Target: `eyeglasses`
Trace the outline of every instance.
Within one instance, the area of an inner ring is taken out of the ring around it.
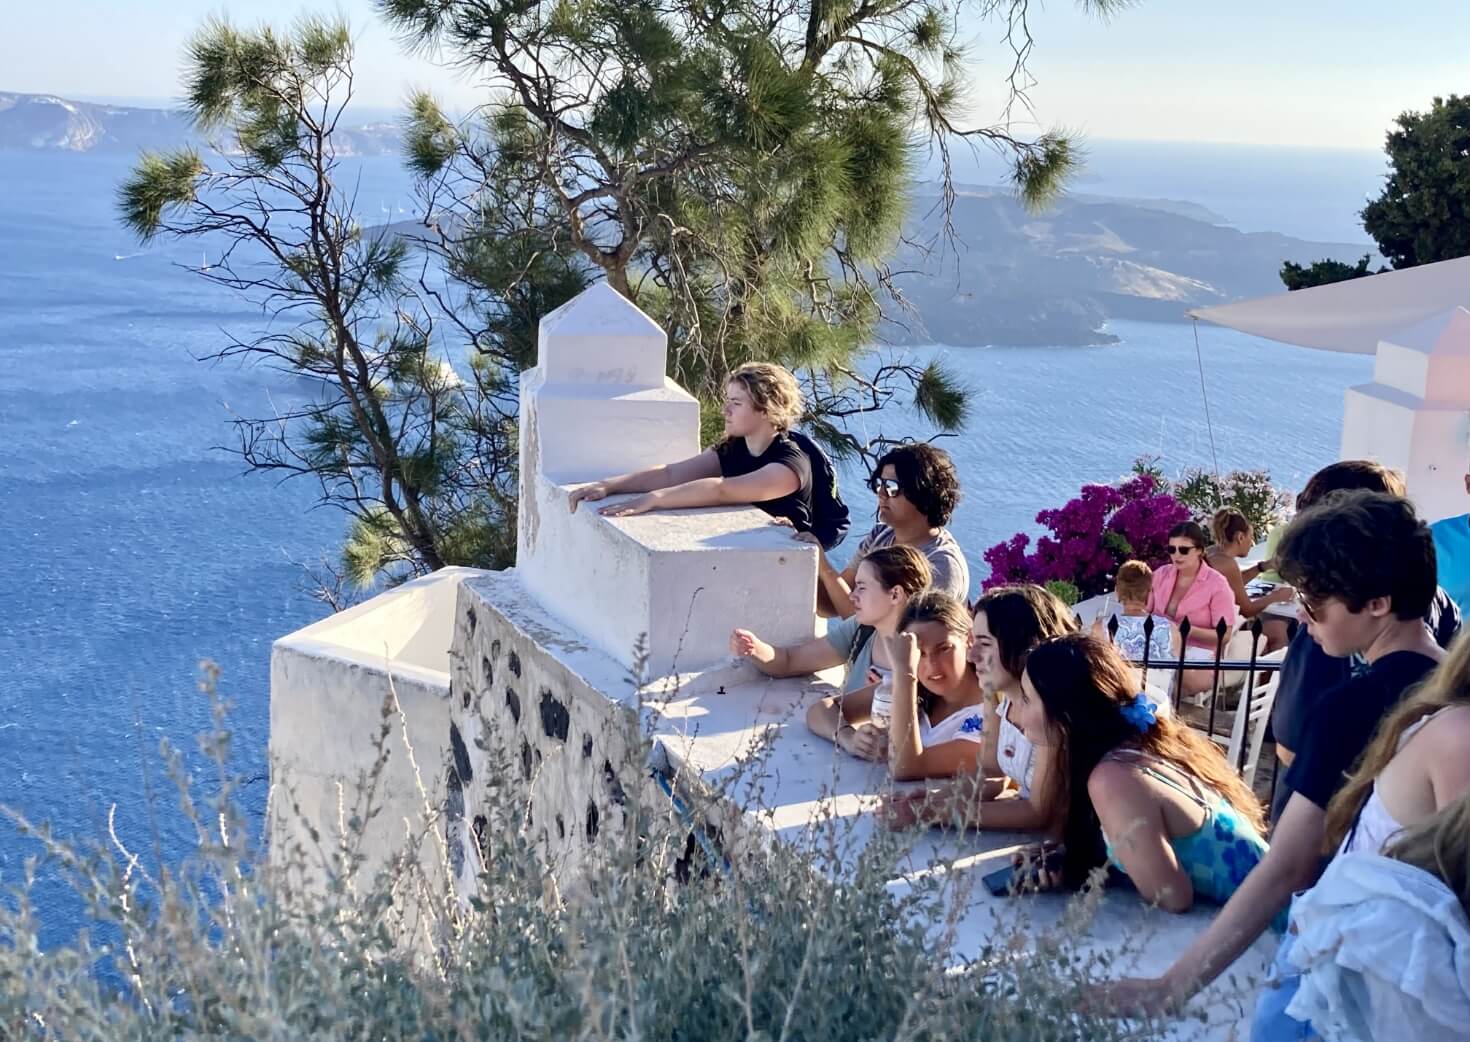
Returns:
[[[1171,544],[1166,547],[1167,552],[1171,555],[1175,555],[1186,556],[1190,553],[1198,548],[1192,545],[1181,546]]]
[[[1297,602],[1310,621],[1315,622],[1320,622],[1320,615],[1321,607],[1312,603],[1305,595],[1298,594],[1297,598]]]
[[[888,498],[895,498],[902,494],[902,487],[897,479],[891,478],[882,478],[875,476],[868,480],[868,487],[876,494],[880,494]]]

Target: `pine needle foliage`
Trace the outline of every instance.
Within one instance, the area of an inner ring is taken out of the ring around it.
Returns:
[[[486,83],[485,109],[458,127],[424,94],[411,101],[408,158],[434,205],[461,215],[463,233],[441,244],[459,274],[490,302],[540,277],[524,260],[555,255],[582,280],[603,278],[653,316],[670,334],[669,372],[714,411],[730,370],[751,359],[772,360],[801,371],[809,396],[808,428],[821,433],[850,412],[881,317],[901,306],[885,264],[901,242],[911,186],[925,154],[939,152],[948,184],[951,146],[987,143],[1013,158],[1017,190],[1029,205],[1043,205],[1078,165],[1071,138],[1056,132],[1025,140],[1003,126],[965,127],[970,84],[959,32],[962,11],[1001,21],[1018,53],[1013,97],[1024,97],[1025,0],[803,0],[779,5],[753,0],[378,0],[377,7],[406,41]],[[884,366],[878,406],[899,391],[949,432],[963,419],[965,390],[945,369]],[[1083,5],[1109,11],[1114,2]]]
[[[287,30],[238,28],[220,17],[207,20],[185,48],[184,95],[193,122],[215,145],[207,157],[194,149],[143,155],[118,191],[121,222],[144,241],[159,236],[200,240],[219,257],[199,274],[246,297],[270,316],[270,332],[249,340],[232,340],[215,356],[239,358],[287,373],[310,392],[306,403],[267,417],[237,417],[237,452],[252,471],[317,481],[322,504],[345,512],[350,522],[341,570],[359,585],[400,579],[451,564],[503,567],[514,558],[514,369],[481,356],[473,330],[462,320],[445,321],[404,236],[362,226],[334,144],[334,132],[353,91],[353,40],[343,20],[304,17]],[[410,161],[426,168],[443,163],[453,131],[426,111],[414,110],[409,141]],[[451,354],[468,359],[463,377],[446,360]],[[541,263],[539,287],[557,285]],[[527,344],[516,341],[519,362]]]

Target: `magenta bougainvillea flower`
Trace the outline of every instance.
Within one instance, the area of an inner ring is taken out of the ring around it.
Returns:
[[[1140,474],[1114,485],[1091,484],[1083,486],[1078,495],[1060,508],[1039,511],[1035,520],[1050,531],[1038,538],[1032,551],[1030,538],[1021,532],[987,550],[983,556],[992,571],[983,588],[1014,582],[1046,583],[1052,581],[1072,583],[1084,598],[1109,590],[1118,566],[1127,559],[1139,559],[1156,566],[1164,562],[1168,531],[1179,522],[1190,519],[1191,511],[1163,489],[1163,484],[1151,474]]]

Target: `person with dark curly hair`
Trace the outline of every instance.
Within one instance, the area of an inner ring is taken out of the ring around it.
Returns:
[[[909,443],[893,447],[879,459],[868,485],[878,498],[878,523],[863,539],[846,568],[839,572],[823,554],[820,559],[819,598],[822,613],[845,618],[852,614],[851,588],[858,565],[866,553],[891,545],[910,545],[927,557],[933,571],[933,588],[967,604],[970,582],[968,565],[956,540],[946,527],[962,495],[955,465],[947,452],[927,443]]]
[[[1315,705],[1318,697],[1346,682],[1366,665],[1360,657],[1334,657],[1314,641],[1304,626],[1298,628],[1283,659],[1271,721],[1277,759],[1282,768],[1289,768],[1317,716]],[[1346,460],[1333,463],[1311,476],[1296,500],[1297,512],[1305,511],[1334,493],[1361,490],[1405,498],[1403,477],[1373,460]],[[1442,587],[1438,589],[1425,614],[1425,624],[1441,648],[1447,649],[1462,625],[1459,609]],[[1276,790],[1270,816],[1273,823],[1280,818],[1291,790],[1282,784]],[[1279,546],[1269,549],[1271,559],[1277,558],[1279,551]]]
[[[1321,872],[1328,808],[1385,717],[1437,666],[1444,654],[1422,621],[1437,592],[1435,548],[1430,532],[1407,500],[1381,492],[1335,492],[1297,516],[1282,539],[1278,560],[1280,574],[1299,592],[1299,617],[1312,638],[1329,657],[1362,656],[1366,669],[1318,697],[1313,709],[1314,718],[1284,779],[1290,794],[1267,851],[1211,924],[1160,978],[1114,981],[1093,993],[1093,1004],[1126,1014],[1176,1009],[1230,967],[1288,905],[1294,893],[1312,885]],[[1258,1040],[1282,1037],[1265,1031],[1291,999],[1288,934],[1257,1008]]]

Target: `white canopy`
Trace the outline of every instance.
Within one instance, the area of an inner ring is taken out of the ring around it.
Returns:
[[[1281,342],[1348,353],[1374,354],[1380,340],[1388,339],[1414,325],[1457,306],[1470,306],[1470,256],[1364,277],[1343,282],[1190,311],[1190,317]]]

